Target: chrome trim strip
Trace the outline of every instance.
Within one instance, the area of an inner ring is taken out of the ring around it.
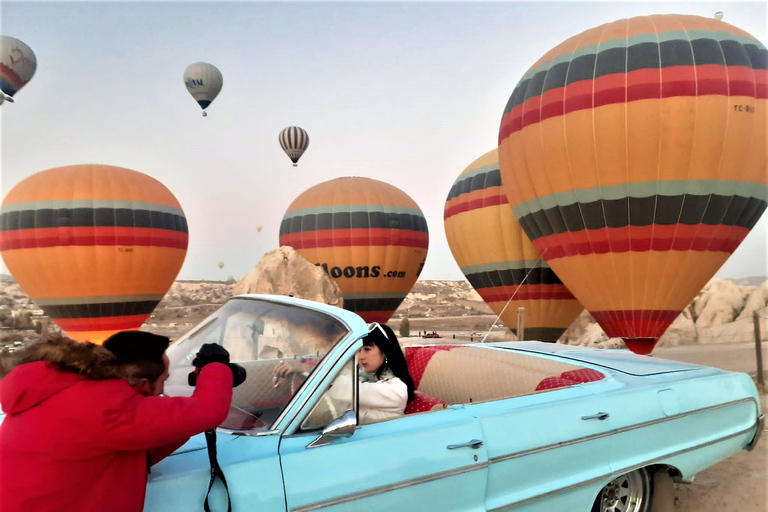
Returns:
[[[216,433],[231,435],[237,435],[249,437],[259,437],[277,434],[279,434],[279,430],[253,431],[234,430],[221,427],[216,427]]]
[[[495,508],[486,510],[489,512],[502,512],[510,508],[531,502],[587,485],[598,483],[607,479],[612,479],[630,472],[652,464],[660,462],[666,459],[728,440],[732,438],[740,436],[750,431],[755,427],[751,426],[750,427],[724,437],[663,455],[643,462],[643,463],[630,466],[585,481],[561,488]]]
[[[292,512],[308,512],[373,496],[387,492],[421,484],[486,468],[489,466],[488,462],[482,462],[462,467],[444,471],[374,488],[368,490],[350,494],[317,502],[289,509]]]
[[[629,426],[615,429],[574,439],[551,444],[523,451],[489,458],[491,464],[522,457],[549,450],[589,441],[657,424],[682,418],[691,415],[709,410],[713,410],[745,402],[753,402],[757,407],[757,403],[753,396],[734,401],[707,407],[690,411]]]

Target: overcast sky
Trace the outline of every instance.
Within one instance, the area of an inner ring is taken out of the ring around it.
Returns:
[[[17,103],[0,107],[2,197],[21,180],[41,170],[70,164],[99,163],[123,166],[149,174],[164,183],[180,201],[190,225],[190,248],[178,279],[220,279],[245,275],[267,251],[277,248],[279,224],[292,199],[315,184],[341,176],[366,176],[394,184],[412,197],[427,216],[431,241],[422,279],[464,279],[447,246],[442,221],[444,201],[454,180],[467,165],[496,145],[502,111],[517,81],[541,55],[567,38],[596,25],[627,17],[660,13],[682,13],[709,16],[724,10],[724,20],[746,30],[766,44],[766,6],[765,2],[629,3],[496,2],[492,3],[146,2],[1,2],[0,32],[25,41],[37,55],[38,71],[30,83],[15,96]],[[765,216],[717,275],[730,278],[767,274],[768,220]],[[224,87],[205,118],[183,85],[182,74],[188,64],[198,61],[214,63],[223,73]],[[312,143],[295,169],[278,145],[277,133],[288,124],[306,128]]]

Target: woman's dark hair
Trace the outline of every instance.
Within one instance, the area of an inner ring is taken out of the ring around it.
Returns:
[[[380,325],[381,329],[375,327],[370,333],[363,338],[363,344],[366,346],[377,346],[384,354],[386,361],[376,372],[377,379],[387,367],[390,368],[396,377],[406,384],[408,391],[408,400],[413,399],[414,393],[414,382],[410,375],[404,355],[394,331],[386,325]]]

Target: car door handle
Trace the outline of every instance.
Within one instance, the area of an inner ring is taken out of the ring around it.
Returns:
[[[476,449],[483,445],[483,440],[474,439],[464,443],[460,444],[448,445],[446,448],[450,450],[455,449],[469,447]]]
[[[603,412],[599,412],[599,413],[591,415],[581,417],[582,420],[589,420],[593,419],[604,420],[608,418],[610,414]]]

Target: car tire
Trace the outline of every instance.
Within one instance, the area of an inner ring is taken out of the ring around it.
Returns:
[[[650,512],[651,508],[653,487],[652,482],[652,476],[646,468],[640,468],[614,479],[601,489],[592,508],[592,512]]]

